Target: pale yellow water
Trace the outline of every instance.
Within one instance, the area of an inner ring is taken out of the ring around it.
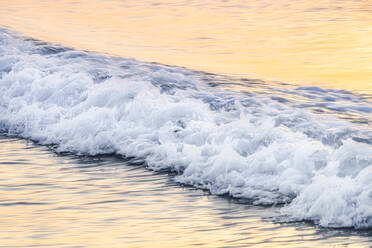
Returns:
[[[317,85],[328,88],[340,88],[365,93],[372,93],[372,2],[368,0],[334,0],[320,1],[298,0],[227,1],[207,0],[203,1],[137,0],[122,1],[118,0],[67,0],[53,1],[31,0],[0,0],[0,24],[14,29],[32,37],[59,43],[81,49],[91,50],[126,57],[132,57],[146,61],[152,61],[216,73],[242,75],[246,77],[293,82],[308,85]]]
[[[0,25],[32,37],[84,50],[89,50],[147,61],[152,61],[216,73],[326,87],[352,90],[356,92],[372,94],[372,1],[343,1],[339,0],[315,1],[264,0],[260,1],[171,1],[129,0],[125,1],[93,0],[0,0]],[[265,208],[244,204],[237,204],[235,200],[222,198],[176,184],[170,175],[150,172],[140,165],[129,165],[128,161],[114,157],[80,157],[56,155],[47,148],[20,140],[1,137],[0,145],[0,247],[224,247],[371,247],[372,235],[370,229],[366,231],[323,229],[307,223],[276,224],[273,217],[280,207]]]
[[[270,208],[256,207],[246,204],[238,204],[232,200],[210,195],[202,191],[189,188],[182,188],[166,174],[153,173],[138,165],[134,166],[121,159],[113,157],[88,157],[58,156],[45,147],[35,145],[31,142],[0,137],[0,247],[139,247],[159,248],[168,247],[369,247],[372,243],[371,231],[364,231],[321,229],[305,223],[280,224],[272,222],[277,207]]]

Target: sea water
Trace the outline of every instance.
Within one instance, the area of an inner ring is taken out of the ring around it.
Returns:
[[[335,229],[319,228],[307,223],[289,223],[277,222],[272,218],[277,208],[250,205],[242,201],[214,196],[208,193],[188,187],[182,187],[175,181],[173,176],[165,173],[150,172],[134,161],[111,156],[94,156],[58,155],[46,147],[22,140],[12,138],[0,137],[0,192],[1,196],[0,203],[1,218],[0,227],[0,247],[156,247],[324,247],[369,247],[372,242],[372,235],[370,230]]]
[[[31,37],[59,43],[82,50],[96,51],[126,57],[131,57],[144,61],[183,66],[189,68],[213,73],[284,82],[298,83],[309,86],[317,85],[323,88],[340,88],[361,93],[372,93],[372,71],[371,67],[372,53],[372,3],[368,0],[355,1],[337,0],[320,1],[300,0],[258,0],[253,1],[239,0],[157,0],[11,0],[0,0],[0,24],[21,32]]]
[[[261,214],[268,214],[271,223],[306,222],[316,225],[310,228],[347,228],[360,230],[369,229],[372,225],[372,165],[372,106],[369,80],[363,81],[358,75],[369,75],[368,63],[357,68],[366,68],[366,74],[354,70],[355,84],[351,81],[346,85],[333,83],[324,78],[318,83],[297,83],[259,79],[248,77],[249,73],[219,74],[194,70],[188,68],[141,61],[123,56],[113,56],[114,50],[101,50],[112,54],[106,55],[46,42],[19,34],[9,29],[1,29],[0,37],[0,132],[9,137],[18,137],[33,140],[60,154],[65,153],[86,156],[93,160],[103,155],[120,156],[124,165],[129,158],[135,164],[153,171],[171,173],[172,182],[205,190],[212,194],[240,199],[247,207],[259,211],[265,207]],[[359,45],[363,49],[365,58],[369,58],[368,34],[364,36],[367,45]],[[63,1],[74,11],[77,4]],[[358,231],[349,237],[358,237],[366,231]],[[19,16],[15,15],[12,25],[19,24]],[[336,82],[339,77],[335,74],[329,73]],[[19,141],[6,140],[7,145]],[[118,200],[108,197],[107,202]],[[25,203],[20,199],[16,199],[16,203]],[[301,229],[310,227],[300,224]],[[352,58],[346,55],[345,62]],[[24,193],[20,187],[21,199]],[[336,230],[336,235],[343,233]],[[107,1],[96,1],[101,4]]]

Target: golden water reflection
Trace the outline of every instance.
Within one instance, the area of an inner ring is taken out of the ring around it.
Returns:
[[[372,242],[371,233],[356,232],[348,230],[323,230],[299,223],[295,224],[277,224],[266,218],[274,215],[275,208],[254,207],[247,204],[237,204],[230,200],[205,194],[201,191],[182,187],[174,183],[169,175],[150,172],[139,166],[129,166],[121,159],[110,157],[87,157],[59,156],[51,152],[46,148],[25,141],[0,137],[0,247],[155,247],[315,247],[368,247]]]
[[[299,82],[303,84],[315,84],[326,87],[341,88],[372,94],[372,2],[368,0],[291,1],[287,0],[281,1],[266,0],[258,1],[226,1],[207,0],[203,1],[137,0],[120,1],[116,0],[67,0],[53,1],[31,0],[0,0],[0,24],[22,32],[35,38],[56,42],[81,49],[91,50],[149,61],[182,66],[212,72],[272,80]]]

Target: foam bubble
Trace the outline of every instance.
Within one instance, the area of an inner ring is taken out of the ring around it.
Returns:
[[[369,125],[371,104],[368,100],[350,92],[322,89],[317,87],[281,88],[259,81],[253,82],[241,80],[242,92],[234,90],[235,81],[226,77],[202,73],[176,67],[147,63],[125,58],[112,58],[91,53],[77,51],[50,44],[24,40],[2,29],[0,36],[0,131],[9,135],[32,139],[44,145],[55,145],[57,151],[92,155],[113,153],[143,161],[153,170],[171,170],[179,173],[176,178],[179,182],[210,190],[214,194],[224,194],[249,199],[254,204],[286,204],[280,211],[287,220],[311,220],[323,226],[364,228],[372,226],[372,194],[371,190],[372,162],[371,129]],[[222,90],[216,83],[222,80],[226,90]],[[317,102],[322,105],[313,106]]]

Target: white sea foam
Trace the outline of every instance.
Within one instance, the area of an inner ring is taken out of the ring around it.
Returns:
[[[9,135],[33,139],[42,144],[54,144],[58,152],[69,152],[92,155],[114,153],[135,158],[146,163],[150,169],[157,170],[165,169],[178,172],[177,181],[209,190],[214,194],[226,194],[251,200],[253,204],[270,204],[287,203],[280,211],[286,220],[311,220],[323,226],[364,228],[372,226],[372,154],[370,121],[372,105],[368,99],[346,91],[326,90],[315,87],[283,88],[260,81],[243,80],[238,83],[246,88],[243,92],[234,92],[235,81],[221,76],[196,72],[185,69],[121,58],[113,58],[69,49],[32,40],[25,40],[4,30],[0,30],[0,131]],[[223,85],[231,90],[223,90],[212,85]],[[347,121],[339,118],[352,119]]]

